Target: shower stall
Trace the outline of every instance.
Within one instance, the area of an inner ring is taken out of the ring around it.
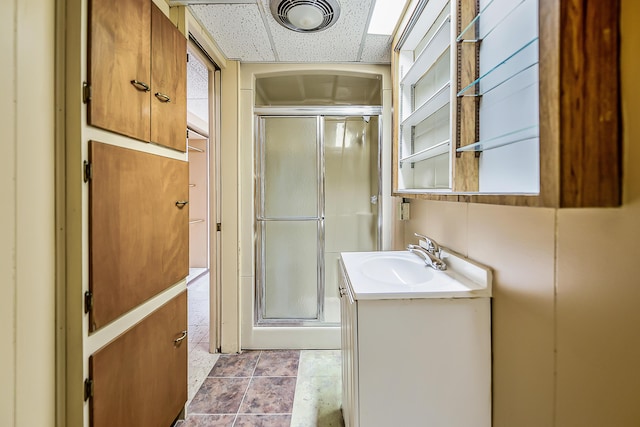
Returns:
[[[340,318],[337,278],[339,253],[346,251],[372,251],[380,248],[381,210],[381,149],[381,107],[328,107],[324,108],[261,108],[256,115],[255,198],[256,255],[254,321],[256,327],[286,327],[297,328],[301,326],[334,329],[337,337]]]

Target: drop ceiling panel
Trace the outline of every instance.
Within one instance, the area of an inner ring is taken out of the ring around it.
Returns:
[[[323,31],[312,33],[297,33],[279,25],[270,13],[270,0],[185,0],[195,17],[204,25],[227,58],[240,60],[244,62],[263,62],[330,63],[334,62],[367,63],[390,63],[391,36],[370,35],[366,33],[372,8],[375,2],[371,0],[340,0],[341,9],[340,16],[336,24]]]
[[[204,64],[194,55],[190,53],[187,65],[187,110],[208,123],[208,70]]]
[[[211,4],[207,5],[194,5],[190,6],[195,15],[207,29],[220,48],[229,59],[240,59],[246,62],[272,62],[276,60],[270,44],[269,35],[265,26],[258,4]]]
[[[340,16],[336,24],[326,30],[315,33],[298,33],[287,29],[278,24],[269,12],[266,21],[273,39],[273,43],[279,60],[285,62],[358,62],[361,42],[368,23],[369,12],[372,5],[372,0],[361,0],[357,1],[341,1],[341,11]],[[261,0],[264,10],[269,11],[269,0]]]
[[[187,64],[187,98],[206,98],[208,94],[208,71],[206,67],[196,56],[191,54],[189,57],[189,61]]]
[[[366,63],[389,63],[391,59],[391,44],[392,40],[391,36],[381,35],[367,35],[365,38],[362,54],[360,60]]]

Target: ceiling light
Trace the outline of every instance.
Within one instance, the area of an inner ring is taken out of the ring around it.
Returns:
[[[299,32],[314,32],[323,30],[334,24],[338,19],[340,12],[340,8],[337,0],[271,0],[270,7],[272,13],[277,22],[289,29]]]
[[[375,0],[375,4],[373,13],[371,17],[368,29],[368,34],[392,35],[395,28],[406,3],[406,0]]]

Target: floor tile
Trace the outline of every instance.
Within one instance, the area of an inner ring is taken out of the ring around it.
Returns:
[[[231,415],[193,415],[188,417],[179,427],[233,427],[236,416],[235,413]]]
[[[341,382],[335,378],[330,376],[317,376],[307,377],[299,376],[296,387],[291,427],[307,427],[311,426],[324,427],[344,427],[341,410]]]
[[[203,382],[207,377],[207,375],[211,370],[219,356],[218,354],[209,353],[209,342],[203,341],[197,344],[193,344],[189,346],[188,361],[188,404],[195,395]]]
[[[296,377],[254,377],[251,381],[244,399],[240,408],[239,414],[286,414],[291,413],[293,406],[294,396],[296,385]]]
[[[298,375],[299,377],[320,376],[324,376],[341,377],[341,355],[340,350],[303,350],[300,354],[300,361]]]
[[[289,427],[291,418],[290,415],[238,415],[237,419],[233,427]],[[311,425],[306,427],[312,427]]]
[[[251,377],[253,373],[261,351],[247,351],[240,354],[225,355],[221,355],[209,374],[209,377]]]
[[[207,338],[208,342],[209,330],[209,325],[189,325],[188,328],[188,342],[193,343],[200,343],[203,339]]]
[[[234,427],[344,427],[341,412],[341,391],[340,350],[276,350],[272,351],[247,351],[238,355],[207,355],[218,357],[215,365],[188,408],[187,419],[176,426],[183,427],[227,426]],[[203,342],[194,347],[205,356],[207,343]]]
[[[188,408],[188,414],[235,414],[237,412],[250,380],[247,378],[206,378],[200,389],[196,394]]]
[[[300,355],[300,350],[274,350],[272,351],[263,351],[260,356],[254,375],[257,376],[265,376],[282,377],[286,376],[295,377],[297,374]]]

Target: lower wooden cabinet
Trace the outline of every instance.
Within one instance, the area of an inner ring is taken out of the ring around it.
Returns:
[[[91,174],[89,186],[90,208],[89,212],[90,230],[90,278],[89,283],[91,304],[88,304],[91,331],[98,329],[188,276],[189,248],[189,214],[188,195],[189,166],[187,162],[97,142],[90,141],[90,160]]]
[[[182,410],[187,399],[187,294],[185,290],[110,343],[93,354],[89,359],[91,380],[93,384],[93,396],[90,401],[90,425],[94,427],[152,427],[169,427]]]

